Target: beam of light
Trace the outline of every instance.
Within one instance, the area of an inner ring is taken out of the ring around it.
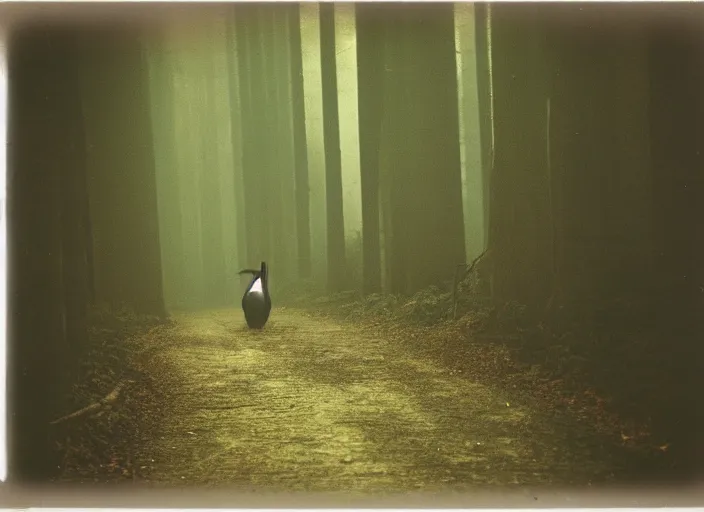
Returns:
[[[7,84],[6,45],[4,34],[0,32],[0,291],[0,425],[0,481],[4,482],[7,477],[7,424],[6,405],[7,385],[6,381],[7,369],[6,355],[7,319],[7,259],[6,255],[7,247],[6,206],[6,171],[7,161],[6,157],[7,137]]]
[[[261,278],[257,278],[255,282],[253,284],[250,290],[249,291],[262,293],[263,292],[263,288]]]

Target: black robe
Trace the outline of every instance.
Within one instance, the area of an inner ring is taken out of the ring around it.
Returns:
[[[239,274],[251,273],[253,277],[248,286],[242,298],[242,307],[247,324],[251,328],[262,329],[268,320],[272,306],[268,288],[267,264],[262,261],[260,270],[254,270],[246,269],[239,272]]]

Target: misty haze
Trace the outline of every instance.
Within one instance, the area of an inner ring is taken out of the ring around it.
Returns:
[[[6,24],[8,95],[8,375],[9,483],[85,489],[225,489],[246,492],[340,492],[356,496],[484,491],[537,493],[548,489],[592,490],[692,483],[702,475],[701,358],[704,339],[704,10],[699,4],[437,4],[327,3],[162,5],[151,11],[135,5],[91,6],[94,16],[24,16]]]

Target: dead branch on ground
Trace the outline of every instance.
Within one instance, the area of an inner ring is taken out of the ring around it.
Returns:
[[[121,391],[129,383],[133,383],[136,381],[129,379],[119,382],[113,390],[102,399],[74,412],[57,419],[50,422],[51,425],[62,423],[68,420],[83,416],[91,412],[95,412],[105,406],[110,405],[118,399]]]
[[[466,269],[464,273],[464,278],[471,273],[476,265],[486,254],[488,249],[485,249],[481,254],[474,259],[470,265],[464,264],[457,265],[453,282],[453,292],[452,296],[453,312],[453,319],[457,318],[456,317],[457,311],[457,301],[458,285],[460,280],[459,276],[459,272],[462,268]]]

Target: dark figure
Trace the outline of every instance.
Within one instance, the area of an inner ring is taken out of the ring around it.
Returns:
[[[262,261],[260,270],[253,270],[249,269],[241,270],[239,274],[251,273],[253,277],[244,294],[242,301],[242,306],[247,324],[250,328],[259,329],[263,328],[268,320],[272,306],[268,288],[268,283],[267,264]]]

